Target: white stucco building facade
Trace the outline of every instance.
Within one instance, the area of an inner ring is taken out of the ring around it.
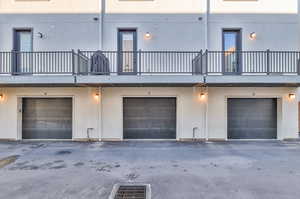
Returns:
[[[0,117],[0,140],[37,140],[116,141],[135,139],[150,140],[203,140],[220,141],[229,140],[276,139],[281,140],[298,138],[298,111],[300,75],[299,0],[278,1],[270,0],[244,1],[234,0],[188,0],[183,3],[181,0],[139,0],[91,0],[83,2],[79,0],[66,0],[32,1],[0,1]]]

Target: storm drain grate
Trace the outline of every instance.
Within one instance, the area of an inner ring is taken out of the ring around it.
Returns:
[[[150,199],[150,185],[122,185],[116,184],[118,185],[115,185],[111,195],[110,199]]]

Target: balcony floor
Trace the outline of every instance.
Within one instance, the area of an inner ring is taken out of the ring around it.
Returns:
[[[0,78],[0,85],[7,85],[11,86],[24,85],[32,85],[36,86],[41,85],[72,85],[76,82],[74,76],[70,75],[61,75],[57,74],[59,75],[13,75],[15,76],[9,75],[1,75]]]
[[[0,75],[0,86],[30,86],[34,87],[45,86],[118,86],[176,86],[180,87],[185,86],[192,86],[204,84],[211,86],[250,86],[248,87],[283,86],[296,87],[300,86],[300,75],[206,75],[208,76],[200,75],[181,75],[177,74],[163,75],[156,74],[158,75],[76,75],[78,76],[69,75]]]
[[[205,83],[210,86],[229,86],[260,86],[300,86],[300,76],[296,75],[209,75],[205,77]]]
[[[159,85],[161,86],[166,85],[170,86],[174,85],[179,86],[190,86],[198,84],[203,84],[204,82],[204,76],[200,75],[140,75],[142,76],[136,75],[121,75],[101,76],[90,75],[92,76],[77,76],[76,79],[76,83],[80,85],[81,84],[93,84],[116,85]]]

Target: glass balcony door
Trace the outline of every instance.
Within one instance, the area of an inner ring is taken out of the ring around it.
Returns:
[[[241,52],[240,54],[241,48],[241,41],[240,30],[223,30],[223,73],[228,74],[236,74],[241,72]]]
[[[118,74],[126,74],[130,75],[131,74],[133,75],[137,73],[137,35],[136,30],[119,30],[118,37]]]
[[[14,50],[13,59],[13,63],[14,61],[13,68],[13,72],[16,73],[32,73],[32,53],[31,53],[33,49],[33,34],[31,29],[16,29],[15,28],[13,38],[14,36],[13,52]]]

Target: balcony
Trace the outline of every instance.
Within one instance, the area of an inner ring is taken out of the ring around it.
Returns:
[[[237,52],[225,51],[177,51],[145,51],[127,52],[109,51],[81,51],[33,52],[0,52],[0,83],[13,83],[17,84],[40,83],[74,84],[75,83],[90,84],[103,83],[112,84],[139,83],[143,84],[150,83],[174,83],[182,84],[189,83],[193,84],[200,83],[216,84],[253,83],[300,83],[300,68],[299,64],[300,56],[300,52],[292,51],[268,51],[243,51]]]

